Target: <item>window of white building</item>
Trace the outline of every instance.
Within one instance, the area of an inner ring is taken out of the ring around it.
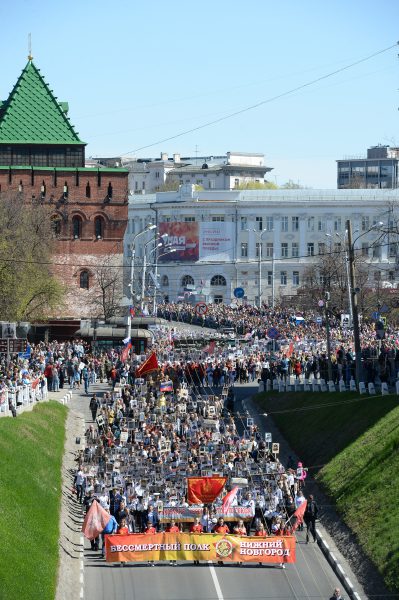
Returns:
[[[292,257],[294,258],[298,258],[299,256],[299,245],[297,242],[293,242],[292,245]]]
[[[224,215],[215,215],[211,217],[212,222],[224,222],[225,220],[225,219]]]
[[[212,286],[226,286],[227,284],[225,277],[221,275],[216,275],[212,277],[210,284]]]
[[[281,243],[281,258],[288,258],[288,243]]]
[[[281,271],[280,274],[280,281],[281,285],[287,285],[287,271]]]
[[[248,256],[248,243],[244,242],[242,242],[241,245],[241,257],[243,258],[247,258]]]
[[[267,285],[270,286],[272,285],[273,279],[273,273],[272,271],[268,271],[267,276]]]
[[[274,248],[273,243],[267,243],[266,246],[266,257],[269,258],[273,258],[273,256]]]
[[[334,220],[334,231],[336,232],[340,232],[342,227],[342,222],[341,217],[336,217]]]
[[[315,219],[312,215],[312,217],[308,217],[307,222],[307,229],[309,232],[313,232],[314,231],[314,227]]]
[[[293,276],[292,280],[293,286],[299,286],[299,271],[293,271]]]
[[[310,256],[314,256],[314,243],[311,242],[307,244],[307,255]]]
[[[284,232],[288,232],[288,216],[283,216],[281,219],[281,231]]]
[[[362,217],[361,228],[363,232],[370,230],[370,221],[368,216],[364,216]]]
[[[292,232],[299,231],[299,217],[297,216],[293,216],[292,219]]]
[[[262,243],[258,242],[256,244],[256,258],[260,258],[261,256],[261,244]]]
[[[268,216],[270,217],[266,217],[266,230],[269,231],[273,231],[274,225],[274,220],[272,216]]]
[[[247,218],[246,216],[242,216],[241,219],[241,231],[243,231],[247,230],[248,227]]]
[[[262,216],[258,216],[256,217],[257,229],[260,231],[262,231],[263,227],[263,218]]]

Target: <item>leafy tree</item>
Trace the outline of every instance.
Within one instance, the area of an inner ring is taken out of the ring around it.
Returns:
[[[120,314],[121,310],[122,290],[122,283],[123,279],[122,270],[115,257],[117,250],[115,247],[115,251],[110,253],[99,265],[93,268],[94,279],[91,297],[92,297],[92,307],[93,315],[107,320]]]
[[[53,237],[50,216],[47,210],[40,205],[25,203],[22,194],[0,194],[0,315],[5,320],[30,320],[37,318],[47,317],[51,310],[61,303],[64,289],[51,272],[51,256],[53,244]]]
[[[270,190],[278,189],[278,187],[275,183],[269,182],[263,182],[265,183],[252,181],[250,182],[241,183],[233,189],[237,190],[235,189],[242,190],[251,190],[272,189]]]

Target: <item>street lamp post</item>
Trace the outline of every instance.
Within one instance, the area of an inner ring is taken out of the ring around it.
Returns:
[[[156,315],[156,309],[157,311],[156,302],[157,289],[158,267],[158,259],[164,256],[177,251],[176,247],[171,249],[159,255],[158,256],[158,252],[155,253],[155,265],[154,274],[155,278],[154,285],[153,309],[153,315],[157,316]]]
[[[149,223],[144,229],[136,234],[133,238],[131,246],[131,253],[130,276],[129,288],[130,290],[130,305],[132,306],[134,303],[134,279],[135,257],[135,244],[138,237],[156,228],[156,225]],[[128,322],[128,326],[127,337],[130,338],[131,336],[131,320],[132,318],[130,309],[129,307]]]
[[[358,306],[358,290],[355,284],[355,244],[357,240],[377,227],[379,227],[384,224],[381,222],[375,224],[369,229],[359,236],[353,241],[352,236],[352,225],[350,220],[346,220],[346,224],[348,244],[348,252],[349,272],[352,301],[353,325],[353,329],[355,352],[355,372],[356,384],[358,385],[361,380],[362,372],[361,344],[360,337],[359,315]]]
[[[361,354],[360,331],[359,324],[358,301],[355,284],[355,276],[354,263],[355,259],[354,254],[354,245],[352,239],[352,225],[350,220],[347,220],[346,225],[348,233],[348,243],[349,265],[350,287],[351,287],[352,301],[353,328],[355,352],[355,373],[356,383],[358,386],[361,379]]]
[[[259,239],[258,250],[258,304],[258,308],[261,309],[262,305],[262,296],[263,292],[262,285],[262,248],[263,244],[262,239],[263,234],[269,230],[265,229],[259,232],[255,229],[252,230]]]

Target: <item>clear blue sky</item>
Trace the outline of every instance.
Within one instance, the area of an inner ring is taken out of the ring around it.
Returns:
[[[16,0],[0,3],[2,34],[0,38],[0,97],[5,100],[27,60],[27,36],[31,31],[34,60],[58,98],[69,102],[71,121],[87,144],[87,156],[124,154],[267,99],[333,71],[391,45],[399,40],[399,0],[313,0],[276,2],[271,0],[203,0],[199,2],[121,0],[117,2],[84,0]],[[274,167],[270,178],[280,184],[290,179],[315,188],[336,188],[336,159],[349,155],[365,154],[367,147],[378,143],[399,145],[398,116],[399,94],[399,46],[384,54],[306,89],[205,129],[136,152],[136,156],[158,156],[161,151],[193,156],[197,146],[199,155],[223,154],[227,151],[263,152],[268,165]]]

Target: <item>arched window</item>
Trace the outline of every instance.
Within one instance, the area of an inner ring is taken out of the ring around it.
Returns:
[[[212,277],[210,284],[212,286],[225,286],[227,285],[225,277],[221,275],[216,275]]]
[[[168,287],[169,285],[169,280],[167,275],[163,275],[162,277],[161,284],[164,287]]]
[[[81,236],[82,230],[82,219],[78,216],[74,216],[72,219],[72,230],[73,238],[78,240]]]
[[[190,275],[186,275],[182,277],[181,283],[182,287],[186,287],[189,285],[194,285],[194,280],[192,276]]]
[[[95,231],[95,235],[96,239],[100,239],[104,237],[104,221],[102,217],[97,216],[95,219],[94,223]]]
[[[89,275],[88,271],[81,271],[80,276],[80,288],[83,289],[89,289]]]
[[[55,237],[58,237],[61,233],[61,219],[59,215],[53,215],[51,218],[51,224],[52,232]]]

